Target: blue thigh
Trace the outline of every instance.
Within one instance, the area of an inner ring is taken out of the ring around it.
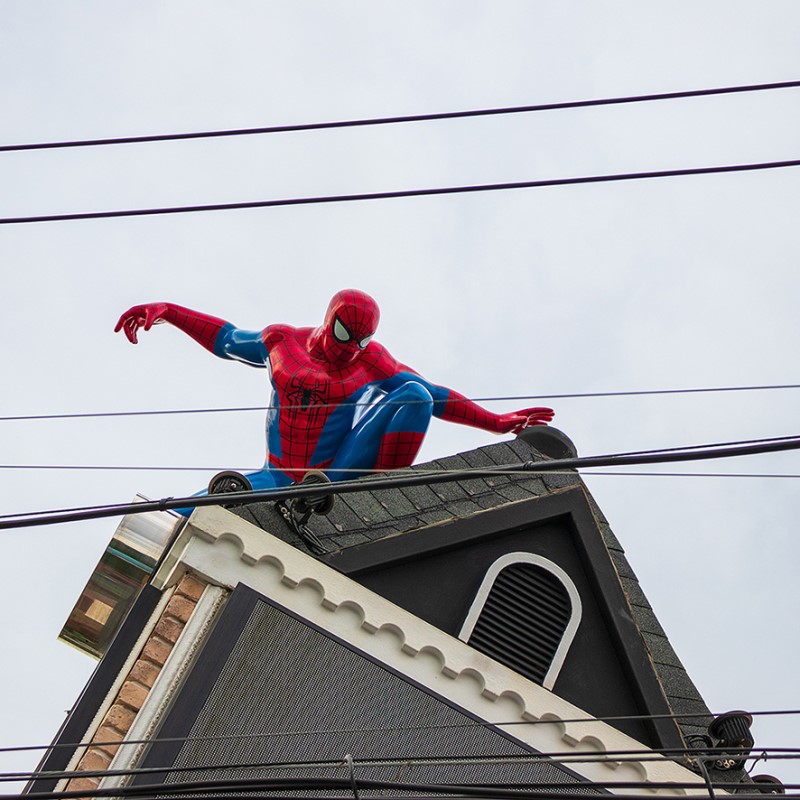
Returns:
[[[415,381],[408,381],[378,400],[365,414],[344,440],[331,465],[326,471],[331,480],[344,480],[358,477],[374,467],[384,434],[398,432],[426,432],[433,413],[433,399],[429,391],[421,384]],[[352,472],[343,470],[357,470]]]

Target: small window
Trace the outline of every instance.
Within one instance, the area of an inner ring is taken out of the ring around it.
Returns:
[[[549,560],[532,554],[518,552],[503,556],[490,567],[465,620],[459,638],[481,652],[502,663],[527,678],[549,689],[553,686],[580,621],[581,602],[575,585],[562,569]]]

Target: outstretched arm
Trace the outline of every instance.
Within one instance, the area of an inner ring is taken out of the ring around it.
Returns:
[[[467,425],[495,433],[517,433],[530,425],[546,425],[554,416],[553,410],[545,407],[534,407],[501,414],[493,413],[455,391],[446,387],[433,384],[413,372],[407,367],[400,365],[400,371],[391,378],[383,382],[382,387],[389,391],[406,381],[411,380],[421,383],[430,392],[434,402],[433,414],[441,419]]]
[[[155,324],[167,322],[183,331],[209,351],[222,358],[235,359],[254,366],[264,366],[267,358],[267,350],[260,332],[240,330],[224,320],[171,303],[159,302],[135,306],[123,313],[115,327],[115,332],[123,331],[130,342],[134,344],[138,343],[138,331],[142,328],[147,332]]]
[[[467,425],[496,433],[518,433],[523,429],[531,425],[545,425],[552,420],[554,413],[552,409],[544,407],[534,407],[501,414],[497,414],[485,409],[457,392],[443,387],[435,387],[448,393],[446,399],[438,411],[435,403],[434,414],[442,419]]]

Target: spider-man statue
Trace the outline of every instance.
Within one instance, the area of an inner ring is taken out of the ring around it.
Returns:
[[[180,329],[215,355],[270,370],[273,397],[267,419],[267,458],[264,469],[246,475],[255,489],[285,486],[302,479],[309,470],[322,470],[333,480],[352,478],[373,470],[387,470],[411,465],[419,449],[432,416],[497,433],[517,432],[529,425],[544,425],[554,417],[552,409],[537,407],[504,414],[491,413],[450,389],[430,383],[408,367],[397,362],[384,347],[372,340],[379,321],[379,307],[369,295],[357,290],[343,290],[332,298],[323,325],[316,328],[274,324],[261,331],[244,331],[223,320],[169,303],[154,303],[135,306],[121,316],[114,331],[124,330],[129,341],[136,345],[138,329],[149,330],[153,324],[167,322]]]

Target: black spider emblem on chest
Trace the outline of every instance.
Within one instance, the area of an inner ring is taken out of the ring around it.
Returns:
[[[284,407],[292,419],[302,416],[311,424],[319,415],[328,411],[330,400],[322,382],[316,381],[301,381],[296,379],[291,381],[283,395]]]

